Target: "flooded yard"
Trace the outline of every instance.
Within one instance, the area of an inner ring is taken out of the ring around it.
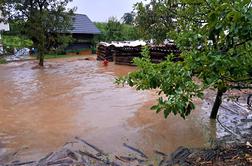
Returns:
[[[143,150],[147,155],[152,156],[154,150],[170,153],[180,146],[198,147],[202,147],[206,146],[210,138],[216,137],[216,130],[215,123],[211,124],[208,119],[208,115],[203,111],[198,111],[202,108],[200,107],[185,121],[178,117],[171,116],[165,120],[162,114],[157,115],[155,112],[150,110],[150,106],[155,102],[155,93],[146,91],[137,91],[133,88],[114,85],[115,77],[126,74],[136,69],[134,67],[124,66],[118,66],[111,63],[107,66],[103,66],[101,62],[83,60],[75,58],[71,59],[50,60],[46,65],[45,69],[37,69],[33,67],[38,63],[33,61],[26,62],[12,63],[5,65],[0,65],[0,161],[17,159],[28,160],[34,160],[42,157],[51,152],[56,150],[77,136],[86,140],[104,150],[110,153],[129,153],[123,146],[123,142]],[[196,102],[200,105],[200,101]]]

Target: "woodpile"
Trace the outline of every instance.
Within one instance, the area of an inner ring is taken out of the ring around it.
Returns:
[[[131,65],[134,58],[137,57],[141,57],[141,54],[142,46],[136,46],[134,47],[126,46],[124,47],[115,47],[114,53],[113,57],[114,57],[115,64],[124,65]]]
[[[174,54],[176,58],[173,60],[176,61],[180,60],[179,57],[180,53],[181,53],[178,48],[177,48],[175,44],[169,44],[171,45],[155,46],[151,46],[150,50],[151,58],[153,62],[160,62],[164,60],[166,60],[167,56],[173,54]]]
[[[142,45],[134,46],[126,45],[124,46],[120,45],[116,45],[104,43],[100,43],[97,48],[97,60],[104,60],[106,59],[110,61],[114,61],[116,63],[114,64],[125,65],[133,65],[133,62],[132,62],[135,57],[141,57],[142,48],[143,46]],[[167,56],[171,54],[172,54],[176,55],[174,59],[174,61],[182,60],[179,57],[180,52],[176,46],[175,44],[168,44],[166,45],[148,45],[150,52],[150,56],[153,63],[159,63],[165,60],[166,60]]]
[[[142,46],[131,47],[127,46],[128,47],[118,47],[120,48],[115,47],[114,55],[115,64],[124,65],[133,65],[132,60],[136,57],[141,57],[142,47]],[[151,45],[147,46],[149,47],[151,61],[154,63],[159,63],[165,60],[166,60],[167,56],[171,54],[177,55],[175,56],[178,57],[173,60],[177,61],[179,60],[178,55],[179,57],[180,52],[175,45],[171,44],[169,45],[155,46]]]
[[[113,51],[114,47],[113,45],[109,45],[109,46],[103,44],[99,44],[97,48],[97,53],[96,51],[97,56],[97,60],[101,61],[103,60],[107,60],[111,62],[113,61]]]

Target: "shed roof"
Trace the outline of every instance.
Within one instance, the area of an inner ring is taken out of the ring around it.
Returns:
[[[102,33],[100,31],[94,24],[86,15],[82,14],[75,14],[73,17],[74,21],[73,19],[73,30],[72,28],[71,33],[88,34],[98,34]]]

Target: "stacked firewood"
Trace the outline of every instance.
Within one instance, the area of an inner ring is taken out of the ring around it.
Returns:
[[[114,56],[115,64],[124,65],[132,65],[133,63],[133,59],[136,57],[141,57],[141,54],[142,46],[130,47],[131,46],[126,46],[124,47],[115,47],[114,51],[114,55],[112,56]]]
[[[113,52],[112,52],[114,47],[115,46],[111,45],[108,46],[104,44],[99,44],[97,47],[97,60],[101,61],[103,60],[107,60],[111,62],[113,61]]]
[[[157,63],[159,63],[163,61],[164,60],[166,60],[167,56],[172,55],[170,54],[174,54],[176,58],[175,57],[174,61],[180,60],[179,58],[179,54],[181,53],[176,46],[177,45],[171,44],[170,45],[154,46],[150,46],[150,50],[151,58],[152,62]]]
[[[132,60],[136,57],[141,57],[142,47],[140,46],[136,46],[138,47],[115,47],[114,56],[115,64],[124,65],[133,65]],[[149,46],[150,54],[151,61],[154,63],[159,63],[165,60],[166,60],[167,56],[171,54],[174,54],[176,58],[173,60],[176,61],[181,60],[177,57],[179,57],[180,52],[176,47],[175,45],[165,45],[163,46]]]
[[[142,47],[141,45],[135,46],[127,46],[129,45],[121,46],[116,46],[112,44],[102,43],[100,43],[97,48],[97,60],[102,60],[115,61],[115,64],[124,65],[133,65],[133,59],[136,57],[141,57]],[[174,61],[182,60],[179,57],[180,52],[176,46],[175,44],[168,44],[166,45],[158,45],[160,46],[154,45],[150,45],[148,46],[150,51],[150,56],[153,63],[159,63],[165,60],[166,60],[167,56],[173,54],[175,55]]]

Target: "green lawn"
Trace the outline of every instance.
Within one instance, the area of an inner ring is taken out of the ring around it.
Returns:
[[[0,64],[6,64],[7,63],[5,59],[4,58],[0,58]]]
[[[79,57],[83,57],[88,56],[90,55],[70,55],[56,54],[47,54],[43,57],[46,59],[50,59],[61,58],[68,58]]]
[[[43,58],[48,59],[61,58],[65,58],[74,57],[72,56],[66,55],[52,54],[46,54],[48,55],[44,55],[46,56]]]

